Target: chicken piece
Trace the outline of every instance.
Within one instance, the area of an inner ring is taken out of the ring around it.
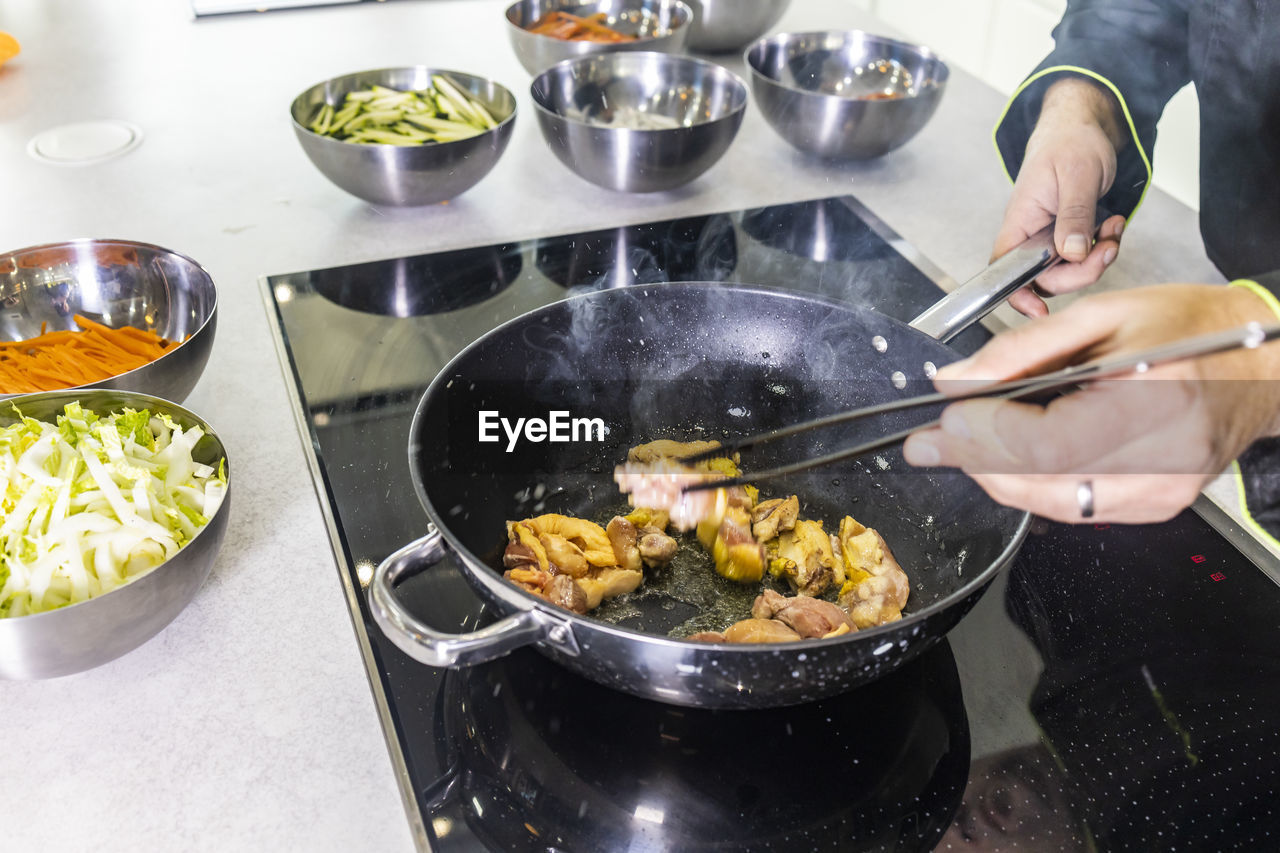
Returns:
[[[643,580],[643,573],[639,570],[630,570],[617,567],[611,567],[596,570],[575,581],[585,594],[588,610],[594,609],[604,600],[635,590]]]
[[[835,558],[830,537],[823,529],[821,521],[797,520],[792,530],[780,534],[777,540],[776,555],[770,562],[770,572],[776,576],[785,577],[799,595],[818,597],[831,585],[834,574]]]
[[[530,567],[510,569],[504,573],[504,578],[524,590],[540,597],[545,597],[545,590],[553,578],[551,574],[535,567]]]
[[[774,538],[781,532],[792,530],[799,514],[799,505],[798,496],[793,495],[784,499],[772,499],[756,504],[751,514],[753,535],[757,541],[765,542]]]
[[[532,548],[519,542],[511,542],[505,550],[503,557],[503,566],[508,569],[541,569],[538,558]]]
[[[660,439],[633,447],[628,451],[628,461],[639,463],[652,463],[662,459],[678,459],[720,447],[720,442],[714,440],[706,441],[698,440],[687,442],[683,442],[667,439]]]
[[[713,475],[684,466],[670,459],[661,459],[650,463],[629,462],[615,468],[614,478],[621,491],[628,494],[632,506],[654,508],[668,513],[671,524],[680,530],[691,530],[701,521],[714,513],[722,490],[682,491],[687,486],[704,482]]]
[[[753,604],[751,612],[753,617],[760,619],[776,619],[785,623],[804,638],[819,638],[833,635],[842,627],[847,631],[854,629],[854,624],[848,613],[837,605],[827,601],[806,596],[786,597],[772,590],[765,590]]]
[[[723,633],[714,631],[702,631],[685,638],[690,641],[710,643],[726,643],[726,638]]]
[[[733,623],[723,633],[727,643],[764,643],[797,641],[802,638],[789,626],[779,620],[752,618]]]
[[[600,567],[616,565],[616,558],[613,547],[603,527],[588,520],[556,514],[545,514],[517,522],[508,522],[508,534],[510,541],[518,541],[531,547],[538,553],[538,548],[532,544],[546,534],[561,537],[576,546],[590,565]]]
[[[749,513],[742,507],[735,506],[727,508],[711,547],[711,551],[715,568],[720,575],[730,580],[745,583],[758,582],[763,576],[765,565],[765,549],[752,537]]]
[[[544,595],[550,602],[570,611],[581,614],[587,612],[588,597],[577,581],[567,575],[559,574],[552,577],[545,590]]]
[[[908,577],[893,556],[882,536],[874,529],[866,527],[847,515],[841,522],[839,540],[847,578],[838,595],[839,605],[848,611],[856,627],[861,628],[871,627],[900,619],[910,593]]]
[[[625,569],[634,570],[642,569],[642,556],[639,546],[639,536],[636,526],[627,518],[620,516],[615,516],[606,527],[606,532],[615,554],[617,565]]]
[[[648,527],[654,528],[659,532],[665,532],[669,522],[669,515],[666,511],[644,507],[638,507],[624,517],[639,530]]]
[[[640,529],[638,547],[644,566],[651,568],[668,564],[674,557],[678,548],[678,542],[655,527],[645,527]]]
[[[554,574],[564,574],[574,578],[581,577],[587,573],[590,566],[582,550],[572,542],[561,536],[550,533],[543,533],[537,537],[544,549],[549,563],[549,570]]]

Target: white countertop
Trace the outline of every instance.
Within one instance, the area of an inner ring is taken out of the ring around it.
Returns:
[[[834,166],[805,158],[775,135],[752,106],[728,155],[698,181],[676,192],[641,197],[615,194],[580,181],[552,157],[535,127],[525,74],[506,41],[501,3],[484,0],[414,0],[194,20],[182,0],[19,0],[5,4],[0,26],[20,38],[24,51],[0,70],[0,162],[4,163],[0,229],[6,249],[81,237],[117,237],[159,244],[192,256],[210,271],[221,293],[218,333],[207,372],[185,405],[207,418],[224,437],[237,475],[231,527],[208,584],[173,624],[142,648],[94,671],[50,681],[0,684],[7,733],[0,754],[0,800],[8,817],[0,847],[9,850],[412,850],[412,840],[261,301],[259,276],[424,252],[851,192],[957,281],[983,268],[1008,192],[989,137],[1003,99],[958,70],[933,122],[905,148],[872,162]],[[518,93],[521,113],[506,157],[480,185],[448,204],[420,209],[374,208],[336,189],[309,164],[293,136],[287,109],[294,96],[320,79],[355,70],[420,63],[484,74]],[[1203,254],[1193,212],[1153,190],[1106,279],[1115,286],[1171,280],[1221,281]],[[36,163],[25,151],[29,138],[53,126],[90,119],[123,119],[143,129],[143,144],[117,159],[83,168]],[[880,28],[848,1],[796,2],[776,29]],[[740,58],[721,59],[741,74]]]

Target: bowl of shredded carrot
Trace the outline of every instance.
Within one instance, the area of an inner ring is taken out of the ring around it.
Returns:
[[[216,327],[217,294],[211,276],[192,259],[159,246],[126,240],[85,239],[25,248],[0,254],[0,397],[64,389],[99,388],[140,392],[180,403],[194,387],[207,363]]]
[[[681,0],[597,0],[591,3],[580,0],[519,0],[506,9],[509,37],[518,59],[530,74],[536,75],[559,62],[595,53],[632,50],[683,53],[693,18],[692,8]]]

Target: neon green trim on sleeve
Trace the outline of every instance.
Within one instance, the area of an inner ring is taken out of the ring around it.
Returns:
[[[1038,80],[1050,74],[1068,72],[1082,75],[1090,78],[1103,85],[1117,98],[1133,141],[1147,173],[1147,178],[1137,204],[1125,220],[1130,221],[1141,206],[1152,183],[1153,170],[1150,160],[1139,139],[1134,122],[1126,101],[1118,88],[1111,81],[1094,71],[1077,66],[1061,65],[1044,69],[1029,77],[1015,90],[1006,103],[992,131],[992,142],[995,147],[1003,169],[1010,182],[1014,180],[1001,153],[995,136],[1013,104],[1025,89]]]
[[[1244,520],[1251,531],[1259,538],[1274,548],[1280,549],[1280,542],[1261,526],[1253,516],[1248,506],[1242,471],[1237,460],[1233,461],[1231,468],[1235,481],[1240,509]],[[1280,301],[1271,291],[1254,281],[1246,279],[1230,281],[1229,286],[1239,287],[1249,290],[1259,297],[1280,320]]]
[[[1249,290],[1265,302],[1270,310],[1280,319],[1280,300],[1271,291],[1254,281],[1246,279],[1240,279],[1229,282],[1229,286],[1241,287]]]
[[[1231,472],[1235,480],[1241,515],[1247,526],[1258,538],[1275,549],[1280,550],[1280,542],[1256,521],[1248,506],[1242,471],[1237,460],[1231,463]]]

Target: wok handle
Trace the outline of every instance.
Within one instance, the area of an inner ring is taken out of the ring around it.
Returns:
[[[438,564],[450,552],[439,531],[433,525],[427,534],[403,547],[383,560],[375,571],[368,589],[369,604],[374,620],[389,639],[413,659],[432,666],[449,667],[474,665],[501,657],[520,647],[543,641],[569,653],[577,653],[577,648],[571,626],[566,622],[534,609],[520,610],[476,631],[460,634],[440,632],[421,621],[405,609],[396,596],[395,583]]]
[[[988,314],[1015,292],[1030,283],[1040,274],[1060,261],[1053,239],[1055,222],[1050,224],[996,260],[975,276],[959,286],[911,321],[911,326],[945,343]]]

